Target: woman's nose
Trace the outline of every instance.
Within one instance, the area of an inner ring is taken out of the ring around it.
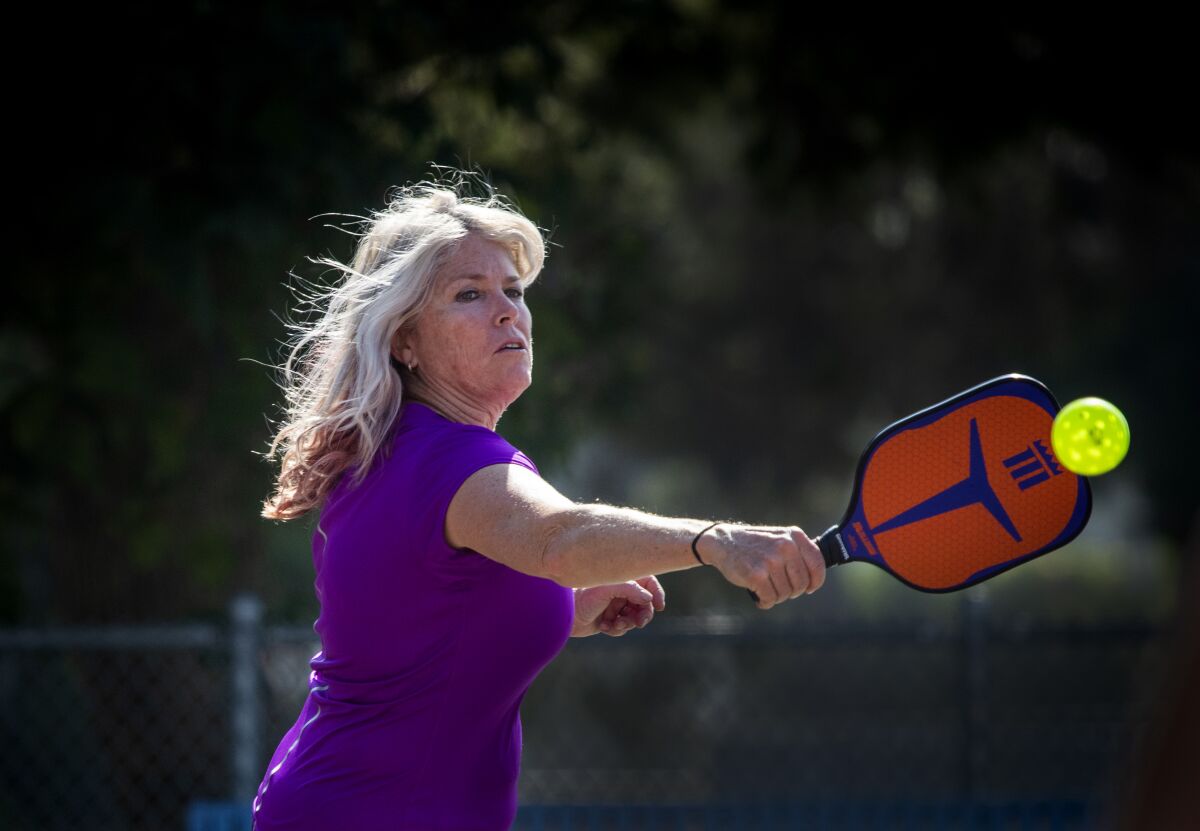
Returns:
[[[517,302],[513,299],[504,294],[501,294],[502,299],[499,307],[496,312],[497,323],[506,323],[514,319],[518,314]]]

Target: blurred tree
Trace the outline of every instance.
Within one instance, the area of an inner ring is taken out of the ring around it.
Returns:
[[[275,529],[256,516],[272,474],[251,452],[264,449],[279,398],[260,362],[276,361],[288,271],[320,252],[348,258],[352,241],[323,212],[362,214],[381,205],[387,187],[429,176],[429,162],[478,167],[551,233],[555,246],[533,303],[539,379],[501,427],[579,497],[634,501],[649,508],[811,524],[840,509],[854,455],[876,429],[916,408],[998,373],[1018,369],[1041,377],[1064,397],[1100,393],[1121,403],[1133,423],[1133,452],[1121,475],[1145,484],[1160,532],[1178,540],[1196,499],[1185,473],[1199,461],[1194,446],[1173,441],[1174,414],[1193,410],[1200,192],[1196,130],[1187,114],[1183,30],[1146,36],[1127,25],[1101,32],[1022,25],[967,32],[815,31],[785,5],[565,0],[547,4],[227,4],[201,1],[145,19],[132,12],[86,12],[25,52],[12,102],[22,240],[10,302],[0,314],[0,441],[4,526],[0,616],[10,621],[131,619],[220,614],[231,586],[259,586],[279,615],[312,616],[305,524]]]

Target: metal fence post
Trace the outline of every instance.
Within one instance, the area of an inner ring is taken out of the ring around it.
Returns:
[[[263,602],[253,593],[243,593],[235,596],[229,605],[230,621],[231,738],[232,794],[238,802],[248,805],[257,791],[261,716],[261,693],[257,666],[263,615]]]
[[[987,588],[981,586],[963,594],[962,606],[964,614],[963,629],[963,664],[964,752],[963,756],[964,796],[972,802],[982,797],[986,773],[988,749],[986,739],[988,723],[986,702],[987,688],[987,639],[988,617]]]

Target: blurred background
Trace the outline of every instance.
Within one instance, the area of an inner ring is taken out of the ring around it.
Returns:
[[[1062,402],[1092,394],[1117,402],[1131,422],[1132,450],[1119,470],[1095,481],[1091,525],[1068,547],[963,594],[920,595],[865,564],[834,571],[821,593],[762,614],[710,569],[665,575],[669,607],[643,632],[571,642],[527,694],[519,827],[736,827],[964,827],[1173,827],[1171,776],[1196,756],[1181,715],[1195,661],[1200,502],[1194,481],[1200,263],[1200,131],[1195,127],[1193,39],[1171,23],[1054,26],[1038,19],[935,29],[930,22],[820,30],[787,4],[709,0],[379,3],[187,3],[148,12],[91,11],[10,33],[7,142],[15,258],[0,324],[0,828],[194,828],[233,804],[222,828],[240,825],[271,751],[300,709],[316,638],[310,543],[315,517],[279,525],[258,517],[275,472],[263,458],[282,399],[273,380],[299,280],[333,279],[309,257],[350,258],[349,222],[382,207],[389,187],[431,178],[440,164],[479,171],[550,235],[547,269],[530,292],[537,355],[534,384],[498,426],[564,494],[662,513],[799,525],[815,535],[842,516],[861,448],[888,423],[994,376],[1017,371],[1043,380]]]

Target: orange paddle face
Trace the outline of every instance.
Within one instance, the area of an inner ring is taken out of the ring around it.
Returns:
[[[1083,529],[1090,515],[1091,496],[1087,480],[1060,467],[1051,450],[1050,429],[1058,406],[1046,388],[1034,379],[1016,375],[997,378],[890,426],[876,437],[862,457],[850,508],[837,533],[842,559],[871,561],[917,589],[938,592],[957,590],[972,585],[1069,542]]]

